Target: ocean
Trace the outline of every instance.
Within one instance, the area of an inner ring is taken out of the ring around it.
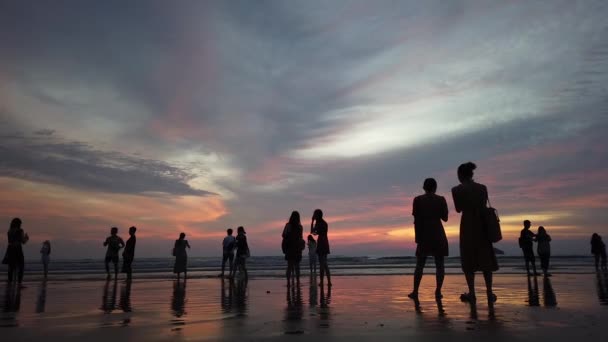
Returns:
[[[415,257],[353,257],[336,255],[329,258],[330,269],[333,276],[399,275],[413,274],[416,261]],[[49,271],[49,276],[54,279],[75,280],[100,279],[106,276],[102,257],[99,259],[61,260],[51,260]],[[282,256],[253,256],[247,260],[248,275],[253,278],[282,278],[285,274],[286,263]],[[136,258],[133,265],[134,272],[139,279],[167,279],[173,277],[172,270],[174,258]],[[551,260],[550,272],[556,274],[582,274],[594,272],[594,259],[589,256],[554,256]],[[188,277],[193,278],[212,278],[218,275],[221,265],[221,257],[190,257],[188,261]],[[523,257],[515,256],[499,256],[498,260],[501,274],[519,274],[525,272]],[[32,280],[42,277],[42,265],[37,260],[27,260],[25,270],[25,280]],[[457,274],[461,273],[459,257],[448,257],[445,263],[447,274]],[[434,273],[434,263],[432,258],[428,258],[425,273]],[[301,263],[302,274],[307,274],[309,266],[306,254]],[[6,265],[1,265],[0,271],[6,272]],[[540,273],[539,261],[537,258],[537,267]]]

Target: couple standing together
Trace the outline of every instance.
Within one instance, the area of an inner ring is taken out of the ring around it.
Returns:
[[[492,290],[492,273],[498,270],[498,265],[493,246],[486,234],[483,216],[483,211],[488,201],[488,193],[485,185],[477,183],[473,180],[473,175],[476,165],[470,162],[460,165],[457,172],[460,185],[451,189],[455,208],[457,212],[462,213],[460,227],[460,252],[461,266],[466,278],[469,292],[461,295],[461,300],[476,303],[475,286],[475,272],[481,271],[484,276],[487,291],[488,305],[492,307],[497,298]],[[431,178],[427,178],[424,183],[425,194],[416,197],[413,202],[413,213],[414,219],[417,262],[414,277],[414,291],[407,296],[413,299],[417,299],[419,286],[421,281],[427,256],[434,256],[436,269],[436,288],[435,295],[438,300],[442,298],[441,290],[445,274],[444,263],[444,257],[449,255],[447,238],[441,221],[448,222],[448,208],[445,198],[436,194],[437,182]]]
[[[293,211],[288,222],[285,226],[282,235],[282,250],[288,263],[286,272],[287,284],[289,287],[294,281],[300,284],[300,264],[302,257],[302,253],[306,246],[306,243],[303,238],[303,228],[300,219],[300,215],[298,211]],[[317,255],[320,268],[320,285],[323,286],[324,277],[326,274],[328,286],[332,285],[327,261],[327,257],[330,252],[328,237],[328,224],[323,218],[323,213],[320,209],[316,209],[312,217],[310,235],[308,236],[309,248],[310,248],[309,255],[311,266],[311,277],[313,274],[313,269],[316,269]],[[318,236],[316,243],[315,245],[313,234]],[[316,244],[316,251],[314,250]]]

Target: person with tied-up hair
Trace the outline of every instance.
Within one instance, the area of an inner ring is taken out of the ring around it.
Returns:
[[[476,303],[475,286],[475,272],[479,271],[483,272],[486,288],[488,304],[491,309],[497,298],[492,289],[493,272],[498,271],[498,265],[493,245],[487,237],[484,226],[483,213],[488,201],[488,192],[486,186],[473,180],[474,171],[476,167],[475,163],[470,162],[459,165],[457,173],[460,184],[451,189],[455,208],[457,212],[462,213],[460,227],[460,252],[461,266],[467,282],[469,292],[461,295],[461,300]]]
[[[432,178],[427,178],[424,182],[423,187],[425,194],[418,196],[414,198],[412,215],[414,216],[415,240],[417,245],[416,254],[417,260],[414,278],[414,291],[407,296],[413,299],[418,298],[418,290],[423,274],[423,270],[428,256],[433,256],[436,268],[436,286],[435,295],[436,299],[441,299],[442,295],[441,291],[445,273],[444,266],[444,257],[449,255],[448,243],[442,221],[447,222],[448,218],[448,210],[447,203],[444,197],[436,194],[437,186],[436,180]]]

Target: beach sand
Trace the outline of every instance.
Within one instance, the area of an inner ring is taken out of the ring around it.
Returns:
[[[608,325],[608,275],[584,274],[573,275],[558,274],[546,279],[538,277],[536,283],[524,275],[499,275],[495,277],[495,292],[498,297],[494,315],[490,315],[483,294],[483,278],[478,276],[479,300],[475,311],[469,304],[460,302],[459,296],[466,288],[463,275],[446,276],[441,310],[434,298],[434,274],[428,274],[422,281],[419,309],[407,295],[412,287],[412,276],[353,276],[335,277],[331,290],[310,285],[309,277],[304,277],[301,286],[288,289],[283,279],[251,279],[247,282],[239,281],[231,287],[229,282],[218,279],[190,279],[186,284],[163,280],[134,280],[130,286],[123,281],[55,281],[26,283],[27,289],[12,291],[2,284],[0,290],[3,295],[0,333],[5,341],[38,341],[42,340],[85,341],[245,340],[392,341],[410,339],[431,340],[485,338],[514,341],[550,338],[559,341],[578,339],[606,340]]]

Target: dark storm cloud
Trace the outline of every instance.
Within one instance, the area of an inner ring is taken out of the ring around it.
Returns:
[[[211,192],[195,189],[186,183],[195,176],[184,169],[156,160],[140,158],[113,151],[102,151],[80,142],[69,142],[49,136],[48,132],[43,130],[44,134],[33,137],[19,134],[0,136],[0,176],[11,177],[63,185],[74,188],[103,192],[129,194],[150,193],[166,193],[176,195],[196,195],[203,196],[212,194]]]

